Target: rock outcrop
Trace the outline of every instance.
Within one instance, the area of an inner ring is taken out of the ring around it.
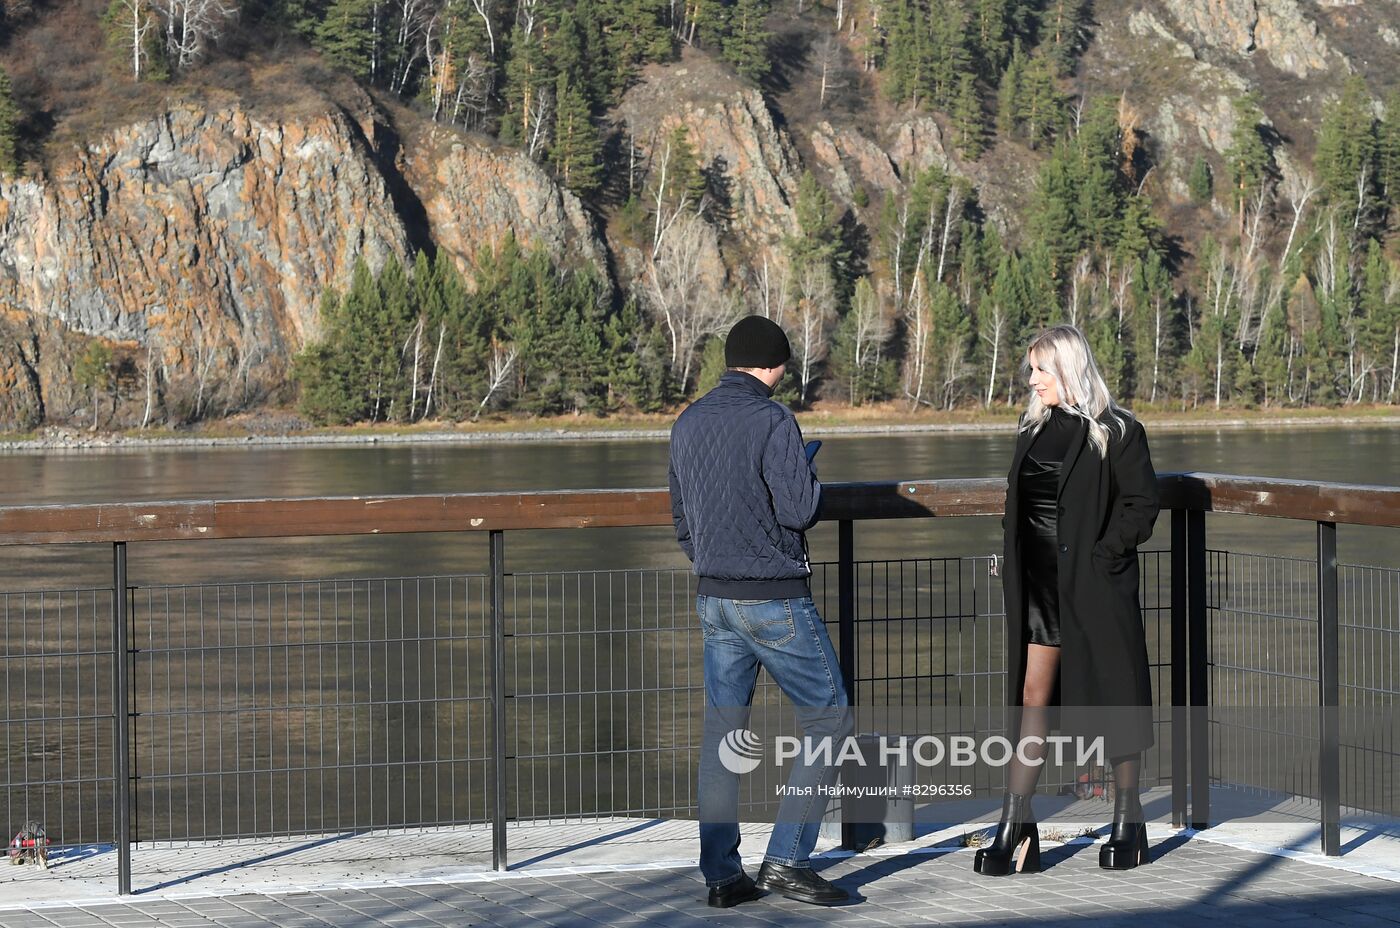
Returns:
[[[896,190],[902,186],[899,174],[892,157],[873,140],[851,128],[836,129],[828,122],[821,122],[811,134],[811,142],[815,156],[830,173],[834,194],[848,204],[853,203],[857,184],[862,182],[880,191]]]
[[[742,85],[726,68],[704,55],[688,50],[678,64],[647,67],[640,82],[626,94],[617,114],[640,151],[652,158],[669,133],[678,125],[685,126],[702,165],[719,173],[728,189],[728,208],[739,220],[733,224],[734,234],[754,258],[773,254],[783,239],[797,231],[794,203],[801,169],[800,159],[786,132],[778,128],[760,91]]]
[[[1317,23],[1307,16],[1297,0],[1164,0],[1165,6],[1175,18],[1205,44],[1242,56],[1260,52],[1278,69],[1299,78],[1305,78],[1316,72],[1328,70],[1335,56],[1326,38],[1319,32]]]
[[[569,264],[588,263],[601,270],[606,267],[605,248],[577,197],[554,182],[545,169],[521,151],[502,147],[451,130],[433,129],[414,148],[414,153],[406,158],[406,178],[424,206],[431,241],[458,259],[459,270],[468,271],[482,248],[492,248],[510,234],[523,243],[544,247],[556,260]]]
[[[325,287],[345,282],[357,256],[375,265],[408,251],[405,230],[362,128],[336,110],[302,121],[269,122],[235,109],[205,110],[188,105],[113,132],[54,164],[46,177],[0,186],[0,309],[31,313],[76,334],[152,347],[162,366],[177,372],[197,372],[206,381],[284,373],[286,357],[316,331],[316,304]],[[55,379],[54,363],[64,366],[54,325],[36,325],[31,357],[25,361],[23,349],[0,348],[0,368],[38,367],[41,384]],[[60,397],[44,398],[48,412],[61,416],[70,411]]]
[[[111,132],[68,156],[56,155],[43,177],[0,182],[0,317],[13,336],[0,344],[0,427],[29,423],[40,413],[62,420],[90,404],[86,392],[73,387],[73,364],[90,338],[104,338],[117,351],[159,368],[159,382],[182,393],[180,416],[222,393],[225,407],[284,384],[290,357],[318,332],[318,302],[325,288],[345,285],[357,258],[376,268],[392,255],[406,259],[425,233],[467,266],[481,248],[493,247],[510,231],[527,246],[538,242],[558,258],[605,265],[603,249],[576,197],[562,190],[526,155],[447,131],[440,132],[441,157],[400,158],[386,117],[367,104],[358,116],[328,102],[320,115],[281,120],[256,117],[235,106],[209,110],[190,104]],[[128,399],[126,421],[145,403],[143,395]]]

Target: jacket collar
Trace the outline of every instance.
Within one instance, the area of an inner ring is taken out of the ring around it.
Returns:
[[[773,390],[756,377],[743,371],[733,370],[728,370],[721,376],[720,383],[737,387],[760,395],[766,398],[771,398]]]

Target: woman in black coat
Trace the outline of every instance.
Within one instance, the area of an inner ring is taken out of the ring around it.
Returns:
[[[1135,549],[1150,537],[1158,510],[1157,482],[1142,424],[1112,401],[1086,339],[1075,327],[1064,325],[1048,329],[1034,339],[1026,352],[1032,396],[1021,420],[1008,480],[1003,581],[1007,621],[1008,706],[1019,706],[1018,735],[1026,740],[1025,759],[1012,758],[1001,820],[993,844],[977,853],[974,869],[989,876],[1039,868],[1038,835],[1030,804],[1045,754],[1043,739],[1051,724],[1053,707],[1061,706],[1059,727],[1069,733],[1104,737],[1105,752],[1112,762],[1117,790],[1111,836],[1099,855],[1102,868],[1127,869],[1148,861],[1146,834],[1138,793],[1141,752],[1152,744],[1152,694],[1138,593],[1139,571]]]

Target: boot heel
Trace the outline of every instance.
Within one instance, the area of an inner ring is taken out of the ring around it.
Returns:
[[[1040,872],[1041,868],[1038,829],[1034,826],[1028,826],[1028,831],[1022,841],[1016,864],[1016,871],[1020,873],[1031,873]]]
[[[1137,864],[1141,865],[1150,862],[1150,857],[1145,824],[1139,827],[1139,836],[1137,852]]]
[[[988,876],[1003,876],[1029,868],[1033,871],[1039,869],[1038,833],[1030,808],[1030,797],[1007,793],[1004,799],[1002,815],[994,839],[989,846],[977,850],[974,859],[974,872]]]

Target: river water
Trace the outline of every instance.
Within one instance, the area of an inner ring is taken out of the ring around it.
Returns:
[[[590,488],[656,487],[665,485],[667,447],[663,440],[501,444],[269,447],[20,453],[0,455],[0,499],[9,504],[95,503],[116,501],[435,493]],[[419,536],[131,545],[130,578],[137,585],[250,580],[333,578],[473,572],[485,568],[486,536]],[[1400,484],[1400,428],[1235,429],[1148,432],[1157,471],[1201,471],[1326,481]],[[1010,433],[926,433],[827,437],[819,458],[820,477],[827,482],[1004,476],[1013,440]],[[684,560],[666,529],[592,529],[579,531],[511,533],[507,538],[507,562],[511,570],[684,567]],[[857,527],[858,559],[983,554],[1000,549],[998,522],[994,517],[866,523]],[[0,564],[0,591],[110,584],[110,547],[101,545],[8,548]],[[1310,557],[1315,535],[1311,522],[1212,515],[1207,526],[1211,547]],[[1342,526],[1339,541],[1342,562],[1400,567],[1400,531]],[[814,561],[834,557],[835,526],[821,524],[811,535]],[[1168,520],[1163,517],[1150,547],[1167,546]]]

